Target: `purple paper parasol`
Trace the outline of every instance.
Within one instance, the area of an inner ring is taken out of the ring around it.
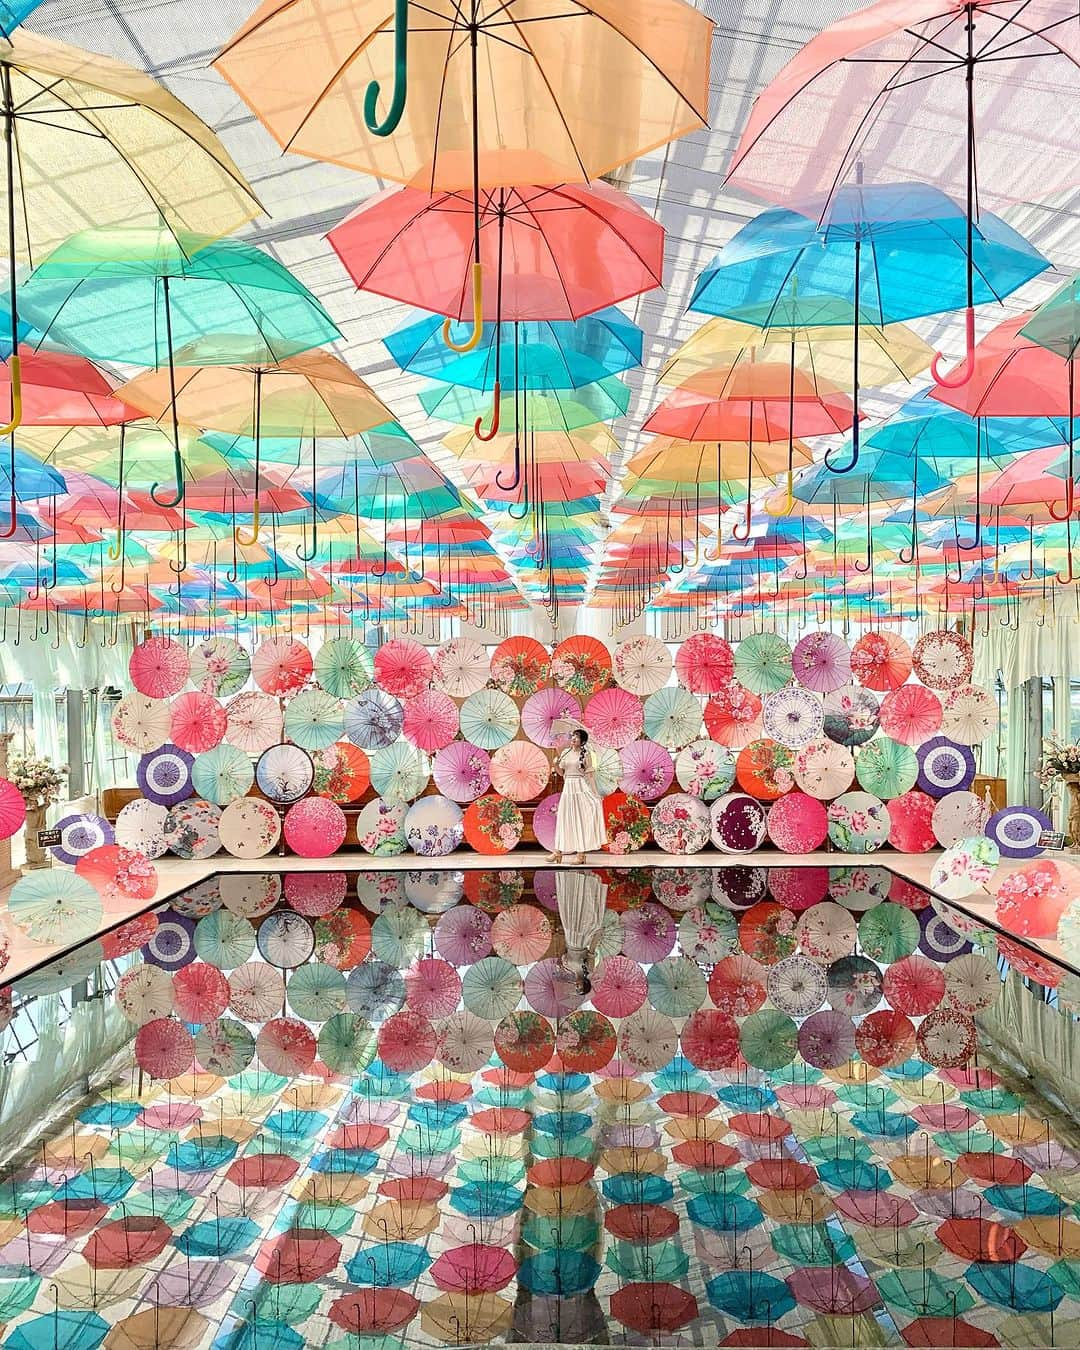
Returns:
[[[976,769],[975,755],[970,747],[957,744],[944,737],[934,737],[920,745],[916,751],[919,764],[918,785],[924,792],[939,798],[950,792],[969,788],[974,778]]]
[[[136,773],[137,782],[145,797],[152,802],[165,806],[172,806],[190,796],[192,791],[191,772],[194,761],[193,756],[172,743],[168,743],[140,757]]]
[[[986,824],[985,833],[998,847],[1002,856],[1014,858],[1033,858],[1043,853],[1038,841],[1044,831],[1052,830],[1052,823],[1048,815],[1036,808],[1024,806],[1010,806],[994,813]]]
[[[433,762],[433,778],[441,793],[452,801],[462,803],[471,802],[486,793],[490,786],[490,757],[488,752],[466,741],[459,740],[452,742],[436,753]]]
[[[521,716],[521,725],[526,734],[535,744],[552,749],[558,742],[562,733],[556,730],[554,724],[558,721],[569,721],[579,723],[582,716],[582,708],[578,699],[568,691],[556,688],[545,688],[530,696],[522,707]]]
[[[805,636],[796,643],[792,655],[792,668],[795,678],[806,688],[818,693],[827,693],[851,683],[852,677],[850,652],[847,645],[840,636],[826,632],[815,632]]]
[[[620,751],[623,774],[619,783],[620,790],[644,801],[655,801],[668,789],[674,777],[674,765],[670,752],[654,741],[643,739],[633,742]]]

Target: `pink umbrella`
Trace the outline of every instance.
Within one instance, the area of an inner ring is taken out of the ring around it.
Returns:
[[[644,739],[634,741],[619,752],[623,771],[619,784],[621,791],[646,801],[655,801],[670,787],[674,776],[674,763],[669,751],[654,741]]]
[[[209,750],[220,744],[225,735],[228,723],[225,709],[214,696],[196,691],[183,694],[172,703],[170,716],[171,740],[180,748],[194,754]]]
[[[798,1036],[798,1049],[803,1059],[813,1067],[823,1069],[837,1068],[856,1057],[855,1027],[851,1017],[840,1011],[826,1009],[811,1014],[800,1026]]]
[[[519,1266],[511,1252],[499,1246],[472,1243],[447,1250],[440,1255],[430,1269],[429,1276],[439,1289],[471,1296],[503,1289],[514,1277]]]
[[[344,903],[348,888],[348,879],[343,872],[291,872],[284,876],[284,894],[286,902],[297,912],[308,917],[319,917],[327,915]]]
[[[828,819],[826,809],[822,802],[801,792],[793,792],[776,801],[770,808],[767,820],[767,828],[770,839],[783,852],[794,854],[805,854],[815,851],[824,843],[828,833]]]
[[[567,691],[556,688],[546,688],[538,691],[527,699],[521,710],[521,724],[527,736],[538,745],[551,749],[557,744],[560,734],[553,729],[556,721],[580,721],[582,714],[581,706],[577,698]]]
[[[693,1013],[686,1022],[681,1033],[681,1044],[684,1055],[697,1067],[708,1070],[727,1069],[737,1064],[740,1056],[739,1043],[739,1024],[733,1016],[715,1009],[702,1009]]]
[[[617,686],[613,686],[594,695],[586,704],[582,719],[589,732],[592,743],[599,747],[620,750],[642,734],[644,711],[641,698]]]
[[[890,825],[888,840],[891,846],[905,853],[925,852],[934,847],[936,842],[933,826],[935,799],[920,791],[911,790],[891,800],[889,809]]]
[[[530,1006],[544,1016],[554,1019],[562,1018],[581,1006],[584,999],[572,980],[568,980],[556,958],[549,958],[538,962],[531,968],[524,981],[525,997]]]
[[[436,924],[434,940],[436,948],[446,960],[456,965],[469,965],[488,955],[492,949],[491,936],[492,920],[485,912],[472,905],[461,905],[443,913]]]
[[[376,682],[384,691],[400,699],[413,699],[427,689],[434,673],[434,662],[427,648],[410,638],[397,638],[385,643],[376,653],[374,659],[374,671]]]
[[[805,911],[826,898],[829,886],[829,871],[828,867],[798,866],[771,868],[769,874],[769,886],[773,899],[795,912]]]
[[[317,1051],[316,1037],[307,1025],[297,1019],[289,1017],[276,1017],[266,1022],[256,1038],[256,1051],[263,1066],[271,1073],[292,1077],[309,1072],[314,1063]]]
[[[710,698],[704,710],[704,723],[710,737],[729,749],[740,749],[762,734],[761,729],[762,698],[733,679],[728,685]]]
[[[413,964],[405,973],[406,1003],[411,1010],[433,1019],[445,1018],[458,1009],[461,992],[461,980],[453,966],[446,961],[438,958],[422,958]]]
[[[310,652],[303,643],[286,637],[266,639],[255,652],[251,664],[252,676],[260,689],[269,694],[284,696],[298,691],[309,679],[313,670],[313,659]]]
[[[639,964],[628,956],[618,955],[604,959],[593,982],[592,1002],[595,1009],[610,1017],[619,1018],[629,1016],[643,1006],[647,998],[648,988],[647,977]]]
[[[386,1068],[394,1072],[405,1073],[420,1069],[430,1062],[434,1056],[438,1045],[437,1033],[429,1020],[420,1014],[409,1010],[404,1010],[395,1014],[381,1024],[378,1035],[378,1054]]]
[[[906,684],[893,689],[883,697],[879,712],[880,726],[887,735],[907,745],[918,746],[938,732],[942,723],[942,707],[940,699],[933,691],[917,684]]]
[[[490,787],[490,757],[488,752],[465,741],[452,741],[435,754],[433,762],[433,778],[441,793],[449,799],[460,803],[471,802],[485,793]]]
[[[849,1316],[865,1312],[877,1305],[878,1296],[876,1287],[869,1277],[852,1271],[843,1265],[833,1265],[828,1267],[799,1270],[785,1277],[786,1284],[799,1303],[823,1314]]]
[[[529,904],[515,904],[499,913],[491,925],[491,940],[493,948],[498,955],[518,965],[524,965],[541,960],[550,948],[552,937],[552,923],[542,911]]]
[[[625,955],[644,964],[650,964],[663,959],[670,954],[675,944],[677,928],[670,914],[661,906],[652,902],[647,903],[626,913],[623,917],[623,951]]]
[[[544,791],[550,777],[550,767],[547,756],[541,748],[526,740],[515,740],[495,750],[491,758],[490,769],[491,785],[495,791],[515,802],[523,802],[535,799]]]
[[[542,799],[533,810],[532,827],[538,844],[549,852],[554,849],[554,845],[558,808],[562,792],[554,792]]]
[[[228,979],[218,968],[201,961],[196,961],[174,972],[172,982],[174,1008],[187,1024],[204,1025],[222,1016],[229,1004],[231,991]]]
[[[792,655],[792,669],[797,680],[806,688],[819,693],[827,693],[850,683],[852,678],[851,655],[846,644],[840,636],[827,632],[814,632],[806,635],[796,643]]]
[[[459,719],[457,707],[448,695],[433,689],[426,689],[418,694],[408,697],[405,706],[402,733],[407,741],[416,748],[428,753],[439,751],[450,744],[458,732]]]
[[[730,645],[727,641],[711,633],[700,633],[692,636],[682,643],[675,661],[675,670],[680,683],[692,693],[711,695],[719,692],[732,681],[734,673],[734,654]]]
[[[138,644],[133,650],[129,659],[129,674],[137,691],[152,698],[167,698],[179,692],[188,680],[190,671],[190,663],[187,650],[178,643],[166,637],[151,637]]]
[[[915,1223],[918,1219],[918,1211],[910,1201],[896,1194],[886,1191],[865,1191],[849,1190],[838,1195],[835,1200],[836,1209],[845,1217],[857,1223],[873,1227],[888,1227],[897,1228]]]
[[[160,1018],[151,1021],[140,1027],[135,1039],[135,1059],[140,1068],[154,1079],[167,1079],[179,1076],[192,1067],[195,1057],[194,1036],[178,1021],[171,1018]]]
[[[342,846],[347,830],[347,819],[343,810],[336,802],[323,797],[309,797],[297,802],[288,809],[283,826],[285,840],[290,849],[299,856],[313,858],[329,857]]]

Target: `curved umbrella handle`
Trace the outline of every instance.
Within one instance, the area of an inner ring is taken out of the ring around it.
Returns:
[[[483,264],[475,261],[472,265],[473,325],[469,339],[463,345],[455,342],[451,333],[453,320],[447,317],[442,326],[442,340],[449,349],[459,353],[465,353],[472,350],[479,344],[483,327]]]
[[[745,542],[750,538],[752,526],[752,502],[748,491],[745,517],[741,527],[738,525],[733,525],[732,532],[733,538],[740,542]]]
[[[239,525],[234,528],[234,538],[241,547],[252,547],[257,543],[261,524],[261,513],[259,500],[256,496],[253,505],[251,533],[250,538],[245,536],[243,532],[244,527]]]
[[[939,386],[951,389],[959,388],[969,383],[974,374],[975,364],[974,356],[975,342],[975,319],[973,307],[967,306],[965,313],[965,356],[959,366],[948,376],[941,375],[940,367],[944,357],[941,352],[936,353],[930,367],[932,377]]]
[[[781,518],[789,516],[792,512],[794,507],[793,484],[793,471],[788,470],[786,477],[785,497],[784,504],[780,510],[773,510],[768,503],[768,498],[764,503],[764,509],[767,515],[774,518]]]
[[[114,543],[110,544],[107,550],[107,557],[113,561],[118,561],[121,557],[123,553],[123,546],[125,531],[122,511],[117,524],[117,530]]]
[[[155,481],[150,490],[150,496],[154,504],[164,509],[171,509],[180,505],[184,500],[186,489],[184,481],[183,462],[179,449],[174,446],[174,473],[176,486],[173,495],[167,499],[163,499],[158,493],[162,485]]]
[[[482,428],[483,420],[482,416],[475,419],[474,426],[474,433],[477,439],[486,442],[493,440],[499,431],[501,415],[501,384],[500,380],[495,380],[493,386],[492,420],[490,430],[485,432]]]
[[[11,374],[11,393],[12,417],[8,424],[0,428],[0,435],[7,435],[13,432],[21,425],[23,408],[21,381],[21,359],[19,354],[16,350],[10,357],[8,362]]]
[[[844,475],[853,471],[859,462],[860,452],[860,440],[858,416],[857,412],[852,424],[851,457],[849,463],[841,467],[831,461],[832,450],[826,450],[824,457],[824,463],[827,470],[831,473],[838,475]]]
[[[369,83],[365,94],[364,113],[365,125],[370,132],[381,137],[389,136],[396,130],[405,109],[408,87],[407,52],[408,28],[408,0],[395,0],[394,15],[394,88],[389,109],[383,122],[378,121],[378,101],[381,89],[379,81],[373,80]]]
[[[16,534],[18,527],[17,504],[17,497],[13,490],[10,495],[9,514],[10,517],[8,526],[4,529],[0,531],[0,539],[6,539],[11,538]]]
[[[1052,502],[1047,504],[1048,513],[1056,522],[1065,522],[1072,516],[1075,504],[1075,478],[1072,472],[1072,467],[1070,464],[1070,473],[1065,485],[1064,511],[1059,513]]]

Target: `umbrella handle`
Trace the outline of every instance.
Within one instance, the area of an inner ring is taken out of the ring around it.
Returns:
[[[396,130],[405,109],[408,89],[407,51],[408,33],[408,0],[395,0],[394,15],[394,86],[390,106],[383,122],[378,121],[377,107],[381,87],[379,81],[373,80],[369,83],[365,94],[364,113],[365,125],[370,132],[381,137],[389,136]]]
[[[786,475],[786,480],[784,504],[780,510],[772,510],[767,498],[763,504],[766,514],[774,518],[782,518],[791,514],[794,506],[793,485],[793,473],[790,469]]]
[[[1060,514],[1053,503],[1048,503],[1047,508],[1050,515],[1055,521],[1064,522],[1072,515],[1075,503],[1075,480],[1071,473],[1066,481],[1065,488],[1064,510]]]
[[[732,526],[732,532],[733,538],[740,542],[746,542],[750,538],[752,526],[752,502],[748,491],[745,517],[741,527],[737,524]]]
[[[23,408],[21,381],[21,358],[16,350],[10,357],[8,362],[11,374],[11,391],[12,417],[8,424],[0,428],[0,435],[7,435],[13,432],[21,425]]]
[[[858,414],[852,424],[851,457],[849,463],[843,466],[836,465],[831,458],[832,450],[826,450],[823,461],[827,470],[834,475],[844,475],[853,471],[859,462],[860,450],[860,444]]]
[[[942,353],[936,353],[931,365],[931,375],[939,386],[950,389],[960,388],[970,382],[974,374],[975,320],[973,307],[967,306],[965,313],[965,355],[963,360],[948,377],[944,376],[940,373],[940,366],[943,359]]]
[[[257,497],[253,504],[251,538],[244,536],[242,525],[234,527],[234,538],[241,547],[252,547],[257,543],[261,521],[261,514],[259,501]]]
[[[455,352],[464,353],[472,350],[479,344],[483,327],[483,265],[479,262],[473,262],[472,267],[473,318],[472,331],[467,341],[463,344],[456,343],[451,334],[453,320],[447,317],[442,326],[442,338],[445,345]]]
[[[0,532],[0,539],[5,539],[12,538],[16,533],[18,528],[17,499],[14,488],[11,489],[9,510],[10,518],[8,526]]]
[[[501,382],[496,379],[493,385],[493,399],[491,429],[486,432],[482,429],[483,417],[476,417],[474,424],[474,433],[477,439],[486,442],[493,440],[498,433],[500,425],[501,409]]]
[[[164,509],[171,509],[180,505],[184,500],[186,489],[184,481],[183,462],[179,449],[174,447],[174,470],[176,486],[174,494],[166,500],[159,495],[160,483],[155,482],[150,489],[150,496],[154,504]]]

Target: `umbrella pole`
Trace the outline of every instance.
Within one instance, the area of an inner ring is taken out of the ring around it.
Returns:
[[[445,345],[454,351],[464,353],[472,350],[479,344],[483,327],[483,271],[481,259],[480,213],[478,55],[479,20],[478,11],[478,0],[471,0],[471,20],[469,25],[472,85],[472,158],[473,180],[474,258],[472,269],[473,316],[471,335],[464,344],[455,343],[451,333],[452,319],[446,319],[442,327],[442,335]],[[398,5],[403,4],[406,0],[397,0]]]
[[[171,509],[181,504],[185,495],[184,470],[179,441],[179,426],[176,402],[177,394],[172,332],[171,310],[169,289],[170,279],[166,275],[163,279],[163,302],[168,356],[174,463],[175,493],[166,499],[159,495],[160,483],[155,482],[150,489],[151,500],[161,508]],[[181,528],[186,534],[186,522]]]
[[[1074,360],[1070,358],[1068,362],[1068,443],[1067,477],[1065,489],[1064,511],[1059,514],[1053,503],[1048,503],[1048,512],[1055,521],[1067,521],[1072,514],[1075,502],[1075,441],[1074,418],[1075,370]]]
[[[15,177],[15,113],[11,87],[10,65],[4,64],[2,74],[5,146],[8,196],[8,233],[10,329],[11,353],[9,360],[11,383],[11,420],[0,429],[0,434],[10,436],[22,423],[21,357],[18,348],[18,316],[17,295]],[[0,538],[9,538],[14,535],[17,525],[17,510],[15,480],[15,450],[13,436],[10,442],[10,521],[8,529],[0,533]]]

